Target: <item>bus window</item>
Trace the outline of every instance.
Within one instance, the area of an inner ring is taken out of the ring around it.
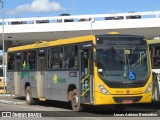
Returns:
[[[22,68],[23,70],[27,70],[28,66],[27,59],[27,52],[25,52],[27,51],[23,52],[23,56],[22,60],[23,60],[22,64]]]
[[[51,69],[62,68],[62,64],[63,52],[63,48],[62,47],[58,47],[56,48],[51,48],[50,51],[49,64],[49,69]]]
[[[14,53],[9,53],[8,56],[8,70],[14,70]]]
[[[153,60],[153,67],[156,68],[160,68],[160,57],[154,57]]]
[[[159,46],[155,46],[151,48],[152,52],[151,51],[152,61],[152,65],[153,69],[157,69],[160,68],[160,47]]]
[[[75,46],[65,46],[64,49],[64,60],[63,67],[66,68],[77,68],[78,66],[78,46],[76,45],[77,46],[73,45]]]
[[[36,67],[36,51],[29,51],[28,56],[28,63],[29,65],[31,70],[34,70]]]
[[[15,70],[20,71],[21,67],[21,54],[22,53],[18,52],[14,55],[16,55],[15,58],[16,58],[15,61]]]

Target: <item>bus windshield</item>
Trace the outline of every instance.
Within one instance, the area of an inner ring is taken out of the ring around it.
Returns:
[[[147,80],[147,79],[149,76],[149,64],[147,46],[145,45],[122,45],[108,45],[105,47],[97,47],[97,64],[99,76],[105,81],[131,81],[138,82]]]

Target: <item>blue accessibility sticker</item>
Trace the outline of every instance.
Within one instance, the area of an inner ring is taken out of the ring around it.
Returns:
[[[130,71],[128,74],[128,78],[131,80],[136,80],[136,73],[134,71]]]

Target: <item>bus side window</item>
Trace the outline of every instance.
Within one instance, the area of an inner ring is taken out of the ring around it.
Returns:
[[[19,52],[18,51],[15,55],[15,59],[16,57],[15,62],[15,69],[16,71],[20,71],[21,69],[21,53]]]
[[[47,60],[47,69],[51,69],[51,49],[48,49]]]
[[[50,51],[49,64],[49,69],[53,69],[62,68],[62,64],[63,52],[63,48],[62,47],[58,47],[56,48],[51,48]]]
[[[8,70],[14,70],[14,53],[9,53],[8,56]]]
[[[150,48],[151,50],[151,56],[152,60],[151,58],[152,62],[152,66],[154,70],[155,69],[160,68],[160,47],[158,46],[154,46]]]
[[[23,52],[22,63],[22,68],[23,70],[27,70],[27,63],[28,65],[27,60],[27,52],[25,52],[27,51]]]
[[[160,57],[154,57],[153,60],[153,64],[154,62],[153,66],[157,68],[160,68]]]
[[[45,60],[44,56],[42,57],[40,57],[40,70],[44,71],[45,69]]]
[[[65,46],[64,49],[64,58],[63,67],[66,68],[77,68],[78,66],[78,46],[76,45],[73,45],[69,46]]]
[[[28,56],[28,65],[29,65],[31,70],[34,70],[36,67],[36,51],[29,51]]]

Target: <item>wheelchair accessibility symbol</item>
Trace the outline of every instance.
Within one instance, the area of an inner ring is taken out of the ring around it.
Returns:
[[[136,73],[134,71],[130,71],[128,74],[128,78],[131,80],[136,80]]]

